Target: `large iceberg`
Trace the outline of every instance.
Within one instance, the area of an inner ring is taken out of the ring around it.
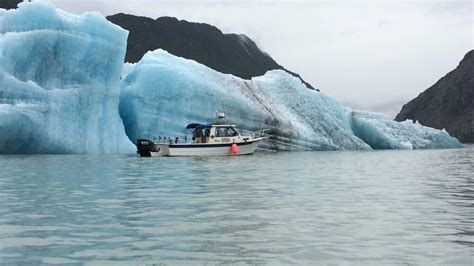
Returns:
[[[128,153],[134,151],[134,147],[125,134],[123,124],[119,115],[118,108],[120,91],[119,86],[128,32],[109,22],[99,13],[87,13],[81,16],[77,16],[61,11],[48,2],[36,1],[29,3],[20,3],[18,10],[0,10],[0,153]]]
[[[57,9],[50,3],[41,0],[30,3],[21,3],[17,10],[0,10],[0,153],[133,153],[135,149],[132,142],[142,138],[186,136],[185,125],[192,122],[208,123],[212,121],[217,111],[225,111],[230,121],[245,131],[268,129],[272,137],[260,147],[273,150],[414,149],[425,148],[454,148],[462,145],[445,131],[431,129],[412,122],[398,123],[377,114],[354,111],[341,105],[333,99],[317,91],[308,89],[296,78],[281,70],[269,71],[263,76],[245,80],[226,74],[222,74],[194,61],[181,58],[160,50],[147,53],[137,64],[123,66],[128,32],[110,23],[98,13],[87,13],[81,16],[72,15]]]
[[[343,106],[330,97],[320,92],[308,89],[296,78],[281,70],[268,71],[264,76],[254,78],[250,81],[241,79],[228,74],[222,74],[194,61],[174,56],[162,49],[147,53],[136,65],[126,65],[124,77],[121,82],[122,92],[120,103],[120,112],[127,134],[132,141],[142,137],[151,138],[163,136],[184,138],[186,134],[185,124],[193,122],[211,123],[217,111],[226,111],[229,119],[243,130],[270,129],[271,139],[262,147],[274,150],[334,150],[357,149],[411,149],[434,148],[454,148],[461,147],[460,143],[446,132],[429,128],[409,122],[399,123],[380,115],[363,112],[357,112]]]

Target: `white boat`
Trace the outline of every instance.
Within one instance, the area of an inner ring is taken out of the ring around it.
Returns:
[[[167,143],[157,143],[148,139],[138,139],[136,145],[138,154],[143,157],[168,156],[214,156],[237,155],[248,155],[254,153],[260,141],[268,138],[265,134],[266,129],[246,135],[242,135],[236,130],[234,125],[226,124],[207,124],[191,123],[185,128],[193,130],[193,136],[190,142],[184,143],[179,143],[179,138],[163,140]]]

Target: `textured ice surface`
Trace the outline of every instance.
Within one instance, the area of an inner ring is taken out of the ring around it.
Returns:
[[[29,3],[21,3],[18,10],[0,11],[0,153],[112,153],[133,152],[134,148],[124,133],[123,125],[118,112],[119,91],[119,82],[126,48],[127,32],[109,22],[98,13],[88,13],[82,16],[75,16],[54,8],[50,3],[40,1]]]
[[[461,147],[459,142],[444,131],[436,130],[408,122],[404,123],[395,122],[383,116],[364,112],[355,112],[341,105],[333,99],[319,92],[307,89],[299,80],[283,71],[276,70],[267,72],[264,76],[254,78],[250,81],[217,72],[194,61],[176,57],[162,50],[147,53],[137,64],[126,66],[126,74],[122,81],[122,92],[120,104],[120,112],[128,135],[132,141],[142,137],[151,138],[161,136],[173,137],[178,136],[182,137],[186,134],[185,125],[192,122],[211,123],[217,110],[225,109],[230,121],[245,130],[271,129],[272,141],[266,143],[264,147],[277,150],[311,150],[378,149],[447,148]]]
[[[410,120],[402,122],[397,122],[382,115],[366,112],[354,112],[351,112],[351,126],[354,134],[375,149],[419,149],[442,148],[458,148],[462,146],[458,140],[452,137],[444,130],[439,130],[423,126],[418,123],[414,123]]]
[[[125,55],[127,32],[108,22],[99,13],[88,13],[82,16],[71,15],[55,8],[47,2],[37,1],[30,3],[22,3],[17,10],[0,10],[0,153],[132,153],[135,149],[131,141],[142,137],[151,138],[161,136],[186,136],[185,125],[192,122],[211,123],[217,110],[226,112],[230,121],[245,130],[269,129],[273,137],[263,147],[275,150],[295,150],[386,149],[447,148],[461,147],[460,143],[443,131],[431,129],[409,122],[398,123],[376,114],[352,111],[320,92],[309,90],[296,78],[282,71],[271,71],[250,81],[217,72],[193,61],[177,57],[161,50],[147,53],[138,64],[122,64]]]

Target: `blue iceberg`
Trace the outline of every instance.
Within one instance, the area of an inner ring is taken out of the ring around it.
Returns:
[[[71,15],[56,8],[48,2],[37,1],[29,3],[21,3],[17,10],[0,11],[0,153],[128,153],[134,151],[134,147],[125,134],[123,125],[118,110],[120,92],[119,85],[128,33],[119,27],[110,23],[99,13],[87,13],[82,16]]]
[[[357,112],[341,105],[336,101],[320,92],[308,89],[296,78],[281,70],[269,71],[263,76],[247,81],[228,74],[222,74],[194,61],[174,56],[162,49],[147,53],[137,64],[131,65],[127,64],[124,76],[121,82],[122,92],[120,103],[120,112],[127,134],[132,141],[142,137],[151,138],[162,136],[178,136],[182,138],[186,135],[185,124],[192,122],[211,123],[216,111],[225,110],[230,120],[242,129],[250,131],[265,128],[269,129],[273,138],[262,147],[273,150],[340,150],[454,148],[461,147],[460,143],[445,131],[433,129],[409,122],[398,123],[381,115],[364,112]]]
[[[446,130],[439,130],[423,126],[410,120],[401,122],[397,122],[382,115],[368,112],[351,111],[351,128],[355,135],[369,145],[374,149],[429,149],[452,148],[458,148],[462,147],[461,143],[455,138],[450,136]]]
[[[342,150],[452,148],[462,147],[459,142],[445,131],[432,129],[410,122],[399,123],[376,114],[353,111],[320,92],[308,89],[296,78],[281,70],[268,71],[265,75],[248,80],[217,72],[197,62],[174,56],[161,49],[148,53],[136,64],[123,64],[126,48],[127,32],[119,27],[110,23],[99,13],[87,13],[81,16],[72,15],[55,8],[52,4],[44,1],[37,1],[30,3],[21,3],[18,10],[0,10],[0,153],[133,153],[135,149],[133,142],[140,138],[187,136],[185,125],[194,122],[207,123],[212,121],[217,111],[225,111],[230,121],[245,131],[268,129],[273,138],[261,145],[263,149],[278,150]]]

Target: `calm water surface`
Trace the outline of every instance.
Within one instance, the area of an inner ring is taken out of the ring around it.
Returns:
[[[0,264],[59,264],[68,263],[113,264],[217,264],[226,263],[249,264],[430,264],[474,265],[474,146],[458,150],[344,152],[258,153],[252,156],[205,158],[139,158],[132,156],[80,156],[74,155],[0,156]]]

